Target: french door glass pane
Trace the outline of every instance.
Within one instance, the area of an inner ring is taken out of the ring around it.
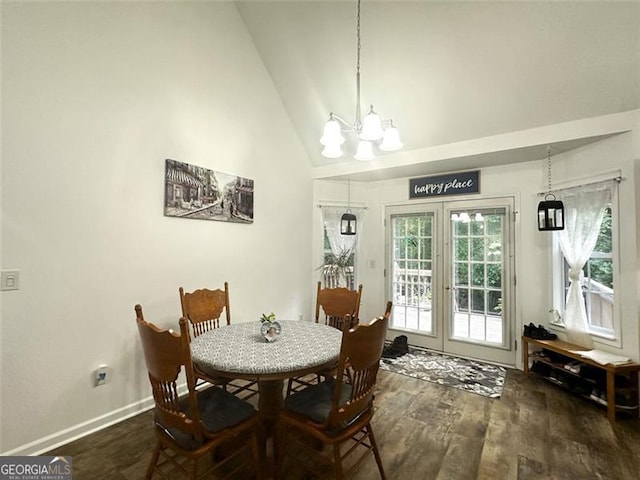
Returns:
[[[393,256],[391,270],[393,301],[392,327],[410,330],[423,333],[433,333],[432,311],[433,226],[433,214],[408,214],[391,216],[392,232]]]
[[[452,327],[453,337],[482,342],[502,344],[503,338],[502,300],[503,274],[502,254],[504,222],[505,218],[504,209],[473,212],[453,212],[451,216],[452,247],[452,299],[453,323]]]

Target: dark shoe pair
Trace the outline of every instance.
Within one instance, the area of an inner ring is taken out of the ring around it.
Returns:
[[[396,337],[390,345],[384,347],[382,354],[382,357],[387,358],[397,358],[408,353],[408,340],[406,335],[401,335]]]
[[[524,335],[527,337],[540,340],[553,340],[557,339],[557,335],[552,333],[548,331],[541,325],[536,326],[532,323],[524,326]]]
[[[408,339],[406,335],[401,335],[397,337],[396,337],[391,345],[392,348],[399,353],[404,355],[404,354],[408,353]]]

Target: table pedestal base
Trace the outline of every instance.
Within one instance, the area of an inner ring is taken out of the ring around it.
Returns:
[[[278,415],[284,404],[283,394],[284,380],[258,380],[259,392],[258,409],[262,417],[269,436],[273,435],[276,426]]]

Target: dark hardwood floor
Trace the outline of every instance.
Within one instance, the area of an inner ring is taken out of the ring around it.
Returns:
[[[492,399],[380,370],[373,426],[388,479],[407,480],[528,479],[607,480],[631,480],[640,478],[640,419],[622,419],[611,425],[603,408],[580,399],[534,376],[527,378],[519,371],[509,370],[501,399]],[[130,480],[143,478],[155,440],[152,428],[152,412],[150,411],[51,451],[47,455],[73,455],[74,480]],[[361,480],[379,479],[374,460],[371,455],[360,468],[355,478]],[[290,471],[285,477],[292,480],[303,477]]]

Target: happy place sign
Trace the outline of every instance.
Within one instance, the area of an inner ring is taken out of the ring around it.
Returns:
[[[474,193],[479,193],[479,178],[480,170],[475,171],[461,172],[456,173],[425,177],[409,179],[409,198],[417,198]]]

